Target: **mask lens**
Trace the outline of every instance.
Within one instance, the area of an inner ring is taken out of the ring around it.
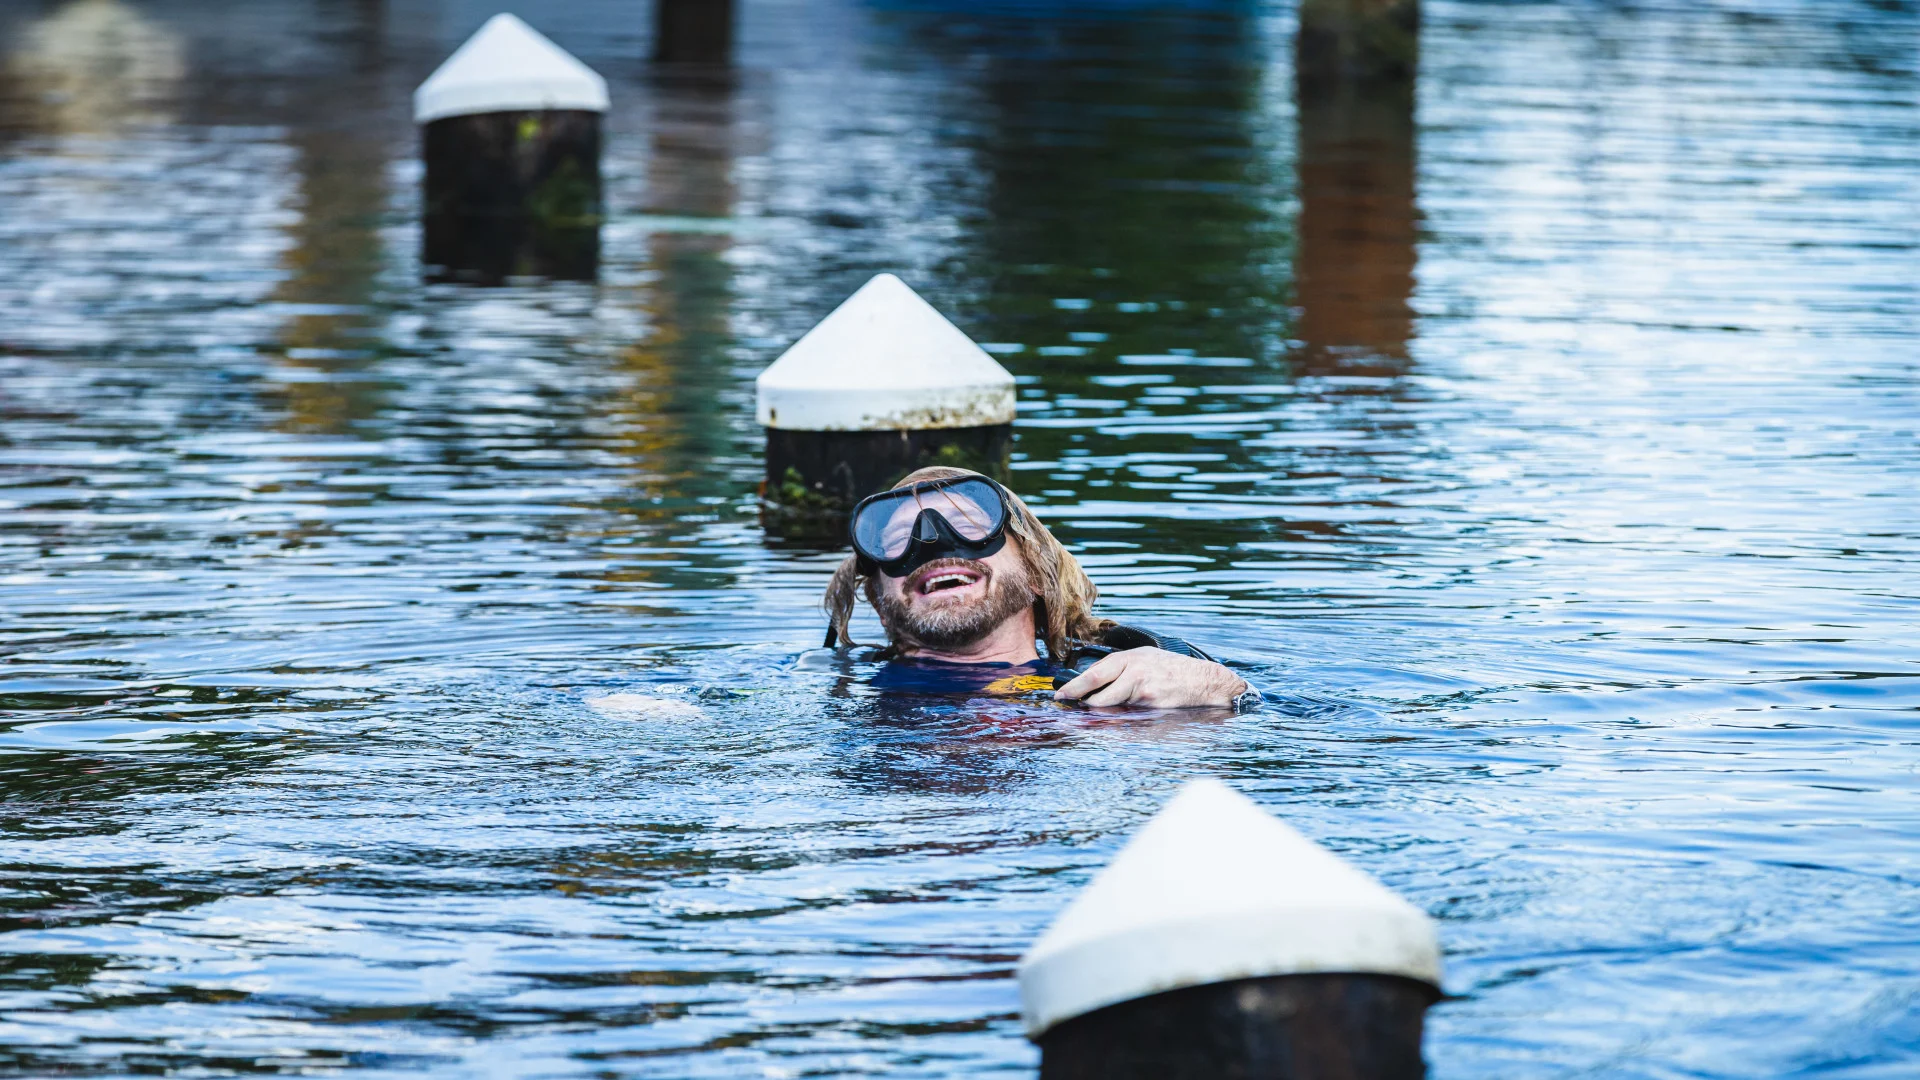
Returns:
[[[914,524],[920,509],[913,498],[901,498],[886,506],[886,514],[878,529],[879,538],[873,549],[887,559],[897,558],[904,553],[911,539]]]
[[[919,514],[928,509],[935,510],[962,539],[982,542],[1004,522],[1006,507],[996,488],[988,481],[971,478],[943,485],[924,485],[889,493],[866,504],[854,519],[853,530],[856,547],[869,557],[881,562],[898,558],[908,549]]]
[[[853,523],[855,546],[870,558],[883,561],[897,558],[904,553],[910,541],[915,521],[922,509],[913,491],[901,490],[867,502],[858,512]]]
[[[921,504],[936,510],[959,535],[968,540],[985,540],[1004,519],[1005,510],[997,491],[990,484],[977,480],[966,480],[957,484],[921,494]]]

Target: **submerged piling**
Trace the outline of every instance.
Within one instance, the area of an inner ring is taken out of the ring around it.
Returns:
[[[589,281],[597,275],[602,198],[600,159],[603,115],[609,107],[605,79],[511,14],[494,16],[414,92],[415,121],[421,125],[425,174],[423,194],[423,261],[431,278],[495,282],[522,275]]]
[[[1214,1080],[1223,1076],[1273,1080],[1416,1080],[1425,1073],[1421,1049],[1425,1009],[1439,997],[1440,961],[1435,924],[1418,909],[1215,779],[1191,783],[1142,829],[1039,939],[1020,964],[1019,979],[1027,1032],[1041,1047],[1040,1080]]]
[[[724,65],[730,63],[734,36],[735,0],[655,0],[655,32],[653,58],[656,63],[679,64]]]
[[[1421,15],[1419,0],[1300,0],[1296,44],[1296,77],[1302,85],[1337,86],[1365,82],[1411,83],[1417,72]]]
[[[771,530],[790,537],[838,538],[853,504],[916,468],[936,464],[953,465],[1004,478],[1010,456],[1015,399],[1013,376],[895,275],[875,276],[771,364],[757,379],[758,420],[767,430],[766,480],[763,490],[764,519]]]

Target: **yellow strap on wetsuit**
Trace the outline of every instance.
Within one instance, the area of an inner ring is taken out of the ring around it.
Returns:
[[[1035,675],[1030,674],[1008,677],[994,681],[981,688],[981,693],[999,696],[1015,696],[1041,690],[1051,691],[1054,687],[1054,678],[1049,675]]]

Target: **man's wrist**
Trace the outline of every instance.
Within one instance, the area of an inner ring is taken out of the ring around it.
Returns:
[[[1230,706],[1235,713],[1247,712],[1258,708],[1263,702],[1262,694],[1243,678],[1240,682],[1241,688],[1231,699]]]

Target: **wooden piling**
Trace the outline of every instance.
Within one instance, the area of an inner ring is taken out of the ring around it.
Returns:
[[[1262,1080],[1420,1080],[1425,1074],[1422,1047],[1425,1012],[1438,995],[1432,986],[1414,979],[1366,974],[1301,974],[1237,980],[1185,988],[1124,1002],[1069,1020],[1046,1032],[1038,1041],[1042,1055],[1039,1080],[1219,1080],[1225,1076]]]
[[[600,113],[582,110],[528,110],[454,116],[424,125],[422,139],[425,174],[423,197],[424,258],[432,278],[497,282],[511,276],[538,276],[567,280],[592,280],[597,272],[602,201]]]
[[[888,487],[902,475],[924,465],[952,465],[1004,478],[1010,456],[1015,400],[1013,376],[902,281],[891,274],[876,275],[798,341],[756,379],[757,417],[767,430],[766,482],[763,491],[763,520],[770,532],[795,540],[843,541],[847,513],[859,499]]]
[[[1421,16],[1419,0],[1301,0],[1296,45],[1296,75],[1303,87],[1311,84],[1337,87],[1358,82],[1411,83],[1417,73]]]
[[[767,500],[788,525],[782,532],[795,533],[808,520],[817,520],[816,530],[839,540],[845,516],[860,499],[889,487],[902,476],[923,467],[937,465],[964,468],[1006,481],[1013,438],[1011,423],[913,430],[846,431],[797,431],[768,428],[765,491]]]
[[[496,282],[517,274],[590,281],[597,273],[599,228],[602,212],[601,123],[608,104],[605,80],[515,16],[504,14],[491,18],[414,92],[415,120],[422,127],[423,183],[423,260],[429,278]]]
[[[731,62],[735,17],[735,0],[655,0],[655,34],[653,60],[657,63],[676,64],[725,65]]]
[[[1372,878],[1295,831],[1217,779],[1190,783],[1137,834],[1040,937],[1020,963],[1019,979],[1027,1032],[1041,1046],[1040,1080],[1418,1080],[1425,1074],[1421,1048],[1425,1011],[1439,996],[1440,956],[1433,920]]]

